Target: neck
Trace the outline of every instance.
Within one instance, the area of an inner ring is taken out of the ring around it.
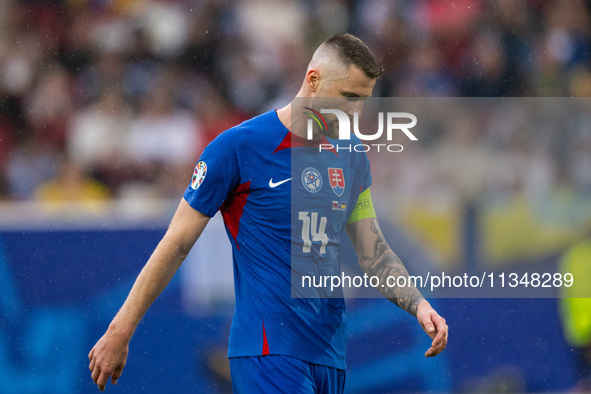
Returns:
[[[299,137],[306,138],[305,132],[296,127],[296,128],[292,127],[292,101],[284,107],[276,111],[279,119],[284,126],[291,132]],[[296,93],[296,98],[306,97],[310,97],[310,93],[307,88],[306,81],[304,81],[297,94]]]
[[[292,134],[305,139],[307,137],[304,129],[300,127],[293,127],[292,110],[292,103],[289,104],[282,108],[276,111],[279,119],[281,122]]]
[[[296,135],[302,138],[306,138],[306,132],[302,128],[298,127],[293,128],[292,109],[292,101],[284,107],[276,111],[279,119],[284,126],[291,132]],[[302,87],[295,98],[310,97],[309,92],[305,90],[305,86]]]
[[[291,117],[291,102],[284,107],[280,109],[276,110],[277,115],[282,124],[289,130],[291,131],[292,122]]]

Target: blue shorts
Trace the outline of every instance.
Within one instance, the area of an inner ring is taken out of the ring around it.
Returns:
[[[230,358],[230,365],[233,390],[235,394],[268,393],[311,394],[317,393],[340,394],[344,393],[345,371],[335,368],[309,363],[292,357],[280,355],[264,355],[266,356],[242,357]]]

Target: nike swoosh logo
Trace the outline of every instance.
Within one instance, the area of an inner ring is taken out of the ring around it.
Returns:
[[[273,181],[272,177],[269,182],[269,186],[270,188],[274,188],[293,179],[293,177],[277,182],[273,182]]]

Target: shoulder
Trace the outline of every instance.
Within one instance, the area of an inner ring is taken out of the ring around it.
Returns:
[[[254,133],[267,131],[270,129],[276,128],[279,121],[274,111],[269,111],[249,119],[221,133],[220,135],[225,135],[231,137],[236,137],[240,134],[247,137]]]
[[[218,147],[223,146],[227,147],[236,146],[240,146],[252,142],[260,143],[267,140],[274,135],[280,137],[282,133],[273,132],[285,127],[280,122],[275,111],[269,111],[249,119],[220,133],[209,145]]]

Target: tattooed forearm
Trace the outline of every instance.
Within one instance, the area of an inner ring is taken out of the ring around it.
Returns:
[[[388,246],[381,254],[377,255],[375,263],[371,265],[368,271],[368,275],[377,276],[381,282],[378,288],[382,294],[392,302],[413,315],[416,315],[418,305],[423,298],[420,292],[410,281],[408,272],[400,260]],[[395,280],[399,277],[406,277],[406,281]],[[403,283],[407,286],[396,286],[395,283]],[[390,283],[388,283],[388,278],[395,278],[390,280]]]
[[[380,248],[384,249],[385,245],[387,247],[386,241],[385,240],[381,232],[381,230],[377,221],[374,217],[371,222],[370,229],[376,236],[377,238],[375,239],[374,246],[374,255],[377,256],[380,254]]]
[[[363,249],[371,252],[364,255],[362,266],[368,275],[378,277],[380,281],[378,289],[382,294],[392,302],[413,315],[416,315],[418,305],[423,298],[418,289],[411,283],[408,272],[400,260],[387,244],[381,231],[378,224],[377,219],[373,218],[370,225],[370,229],[374,236],[370,238],[374,245],[368,245]],[[405,283],[407,286],[392,286],[393,283]],[[406,280],[396,280],[400,277],[406,277]]]

